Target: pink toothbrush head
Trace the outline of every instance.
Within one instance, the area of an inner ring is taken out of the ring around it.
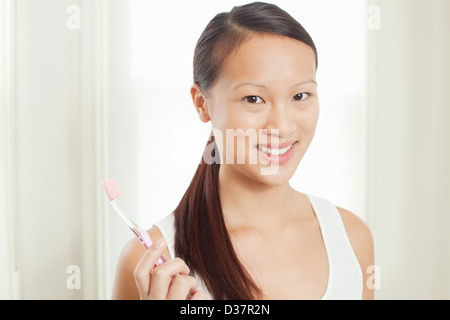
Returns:
[[[132,231],[137,239],[140,241],[143,246],[147,249],[153,244],[150,237],[146,231],[139,227],[125,216],[120,209],[115,200],[122,195],[120,190],[115,179],[112,178],[106,181],[102,181],[101,183],[108,197],[113,208],[120,217],[122,218]],[[166,259],[162,256],[157,260],[157,265],[162,264]]]
[[[122,194],[119,188],[118,187],[116,180],[113,178],[110,179],[106,181],[102,181],[101,183],[106,192],[107,195],[110,201],[112,201],[121,196]]]

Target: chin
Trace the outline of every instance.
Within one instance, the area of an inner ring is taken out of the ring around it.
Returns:
[[[280,186],[288,183],[294,174],[296,170],[293,166],[274,166],[270,167],[269,165],[266,166],[262,165],[258,165],[251,171],[254,171],[254,176],[256,180],[269,186]]]
[[[260,175],[260,179],[266,183],[267,184],[273,186],[278,186],[283,185],[289,183],[289,182],[293,175],[293,173],[289,172],[282,172],[287,170],[279,170],[278,173],[270,175]]]

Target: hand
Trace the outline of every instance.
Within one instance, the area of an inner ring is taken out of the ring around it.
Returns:
[[[140,300],[145,300],[149,299],[154,300],[184,300],[188,299],[196,300],[207,299],[207,295],[202,291],[197,291],[198,283],[197,279],[189,275],[190,269],[182,259],[176,258],[169,260],[156,267],[156,262],[164,250],[167,244],[163,238],[150,246],[136,267],[134,272],[134,276],[140,295]]]

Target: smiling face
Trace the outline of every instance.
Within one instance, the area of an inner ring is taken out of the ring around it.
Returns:
[[[255,34],[250,36],[231,56],[222,67],[220,75],[206,96],[205,96],[195,84],[191,91],[195,105],[202,121],[206,122],[211,120],[213,129],[222,133],[222,137],[216,136],[216,140],[220,138],[223,146],[221,167],[225,165],[226,170],[234,170],[250,178],[272,185],[287,183],[293,175],[310,144],[313,138],[319,114],[319,104],[315,79],[316,69],[316,61],[313,49],[301,42],[287,37],[269,34]],[[262,175],[260,170],[274,165],[278,165],[275,174]],[[228,139],[226,133],[231,128],[237,138]],[[238,155],[245,155],[245,163],[239,164]],[[240,138],[245,139],[245,145],[237,142]],[[251,132],[257,133],[250,139]],[[259,159],[256,163],[251,159]]]

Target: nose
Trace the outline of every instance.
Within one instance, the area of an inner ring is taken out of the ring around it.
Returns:
[[[265,129],[267,129],[266,134],[272,136],[276,136],[277,139],[282,140],[290,137],[295,130],[295,120],[293,115],[289,107],[286,103],[276,103],[271,106],[271,109],[267,116],[267,119]]]

